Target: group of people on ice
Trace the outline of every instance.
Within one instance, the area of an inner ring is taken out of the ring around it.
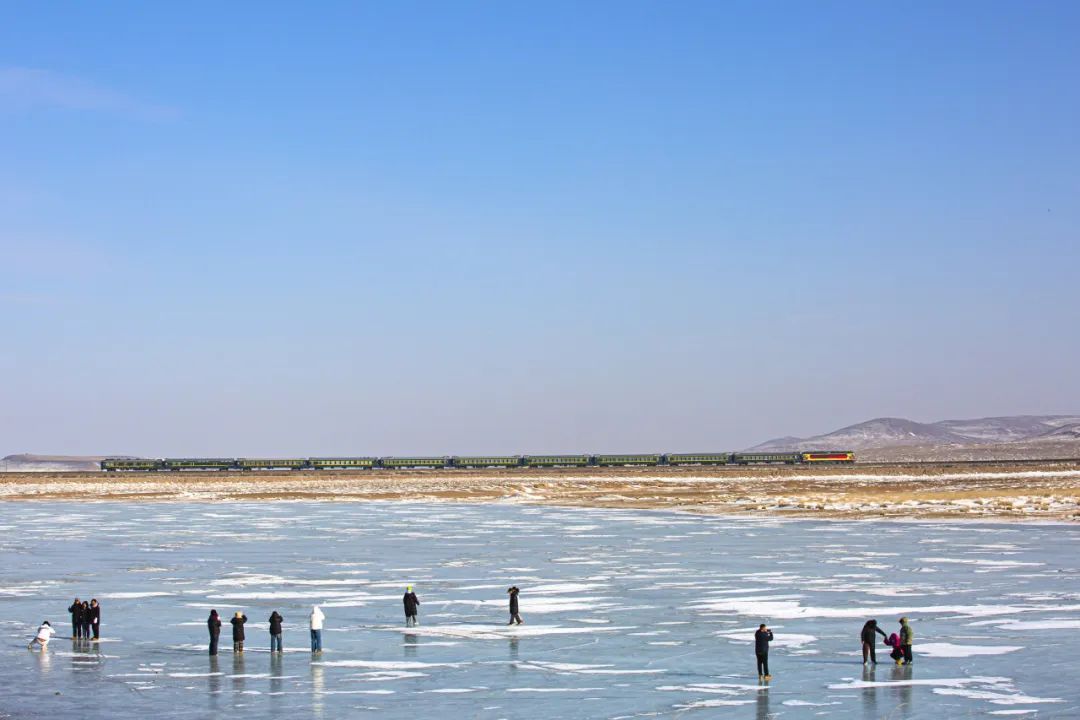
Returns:
[[[868,620],[864,625],[860,635],[862,646],[863,665],[876,664],[876,637],[879,633],[884,639],[885,644],[893,649],[889,656],[899,665],[910,665],[913,661],[912,645],[915,635],[906,616],[899,619],[899,631],[888,635],[878,627],[876,619]],[[774,638],[773,632],[765,624],[761,624],[754,635],[758,680],[766,681],[772,679],[768,664],[769,644]]]
[[[71,614],[72,632],[71,639],[75,641],[98,641],[100,637],[101,606],[96,598],[89,601],[81,601],[77,596],[67,610]],[[27,647],[31,649],[39,645],[43,650],[47,649],[47,644],[56,631],[47,619],[40,625],[36,634]]]
[[[317,605],[312,608],[308,618],[311,640],[311,652],[316,653],[322,652],[322,632],[325,615]],[[283,629],[284,617],[275,609],[268,618],[271,653],[283,653]],[[233,653],[240,654],[244,653],[245,628],[248,618],[243,612],[237,611],[229,621],[232,626]],[[222,622],[216,609],[212,609],[207,620],[209,635],[209,655],[217,655]]]
[[[912,649],[914,634],[907,617],[901,617],[899,630],[887,636],[873,618],[864,624],[860,635],[864,665],[877,663],[876,654],[877,634],[881,635],[886,645],[892,648],[890,656],[898,665],[910,665],[913,661]],[[72,616],[73,640],[88,639],[98,640],[100,631],[100,605],[96,599],[84,603],[76,598],[68,610]],[[769,646],[774,639],[774,633],[763,622],[754,634],[754,642],[758,676],[761,681],[772,680],[768,662]],[[308,617],[312,653],[322,653],[322,635],[326,614],[315,604]],[[283,617],[276,609],[268,618],[271,653],[283,653]],[[420,601],[410,584],[406,589],[403,599],[406,627],[417,627]],[[229,621],[232,626],[233,653],[240,654],[244,651],[246,615],[238,610]],[[207,621],[209,636],[209,655],[217,655],[222,622],[216,609],[211,611]],[[506,590],[509,597],[509,625],[522,625],[519,603],[520,588],[512,586]],[[31,650],[36,644],[46,651],[50,638],[56,633],[47,619],[42,624],[28,646]]]
[[[311,653],[318,653],[322,652],[322,632],[325,620],[325,615],[319,606],[314,605],[308,619],[311,641]],[[268,619],[271,652],[283,652],[283,627],[284,617],[275,609]],[[410,584],[406,589],[403,599],[406,627],[415,627],[419,625],[418,617],[419,599]],[[246,615],[238,610],[230,621],[232,628],[233,652],[239,654],[244,652]],[[207,621],[209,636],[209,655],[217,655],[222,622],[216,609],[212,609]],[[510,625],[523,623],[519,610],[519,588],[512,586],[506,591],[509,596]]]
[[[899,631],[888,635],[878,627],[876,620],[872,619],[866,622],[861,632],[863,664],[876,664],[876,635],[880,634],[884,639],[884,643],[891,648],[890,656],[897,665],[911,664],[913,660],[912,647],[914,634],[907,617],[900,617],[899,622],[900,626]]]
[[[96,641],[100,639],[100,630],[101,608],[97,599],[82,602],[76,597],[68,610],[72,618],[73,639],[91,640]]]

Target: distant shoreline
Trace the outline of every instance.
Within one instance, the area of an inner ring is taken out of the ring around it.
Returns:
[[[354,501],[377,500],[479,502],[510,502],[579,507],[674,510],[706,514],[806,518],[988,519],[1080,522],[1080,460],[1056,462],[920,463],[815,467],[797,466],[554,469],[289,472],[87,473],[12,472],[0,474],[0,501],[103,500],[134,502],[183,501]]]

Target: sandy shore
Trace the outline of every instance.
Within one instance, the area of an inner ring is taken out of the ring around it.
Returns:
[[[313,500],[336,501],[392,500],[486,502],[496,501],[592,507],[669,509],[714,514],[763,514],[805,517],[989,518],[1080,521],[1080,462],[1021,464],[1005,463],[987,465],[929,465],[916,463],[896,466],[700,468],[638,468],[535,470],[261,473],[169,473],[147,474],[62,473],[0,473],[0,500],[19,501],[48,500],[205,501]]]

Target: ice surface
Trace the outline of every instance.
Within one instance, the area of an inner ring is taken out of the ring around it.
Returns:
[[[434,713],[446,718],[520,719],[681,717],[820,718],[1080,717],[1080,691],[1071,680],[1080,668],[1072,632],[1080,627],[1080,572],[1074,559],[1080,528],[1058,525],[831,522],[703,517],[646,511],[543,508],[520,504],[330,503],[285,502],[253,504],[0,503],[0,636],[7,682],[0,688],[0,718],[320,718],[413,718]],[[57,636],[45,654],[24,648],[39,622],[48,617],[63,636],[70,632],[66,607],[74,596],[102,599],[103,644],[82,644]],[[902,614],[913,619],[916,664],[897,668],[879,644],[879,666],[862,666],[858,630],[872,616],[890,633]],[[238,609],[248,614],[246,653],[233,656],[226,624],[218,657],[206,656],[205,617],[212,606],[227,618]],[[770,684],[758,683],[753,660],[752,633],[761,621],[774,628]],[[308,650],[307,614],[316,602],[326,611],[325,653],[314,659]],[[285,617],[285,654],[269,654],[266,619],[275,608]],[[420,595],[420,627],[404,628],[401,597],[407,583]],[[519,585],[524,625],[508,626],[506,587]]]

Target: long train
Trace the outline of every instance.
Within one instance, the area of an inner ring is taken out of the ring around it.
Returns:
[[[163,459],[107,458],[100,462],[101,470],[106,472],[127,471],[155,472],[160,471],[347,470],[404,469],[474,469],[485,468],[683,466],[772,464],[847,464],[855,462],[855,453],[850,451],[802,451],[781,453],[691,453],[645,454],[555,455],[414,457],[333,457],[311,458],[168,458]]]

